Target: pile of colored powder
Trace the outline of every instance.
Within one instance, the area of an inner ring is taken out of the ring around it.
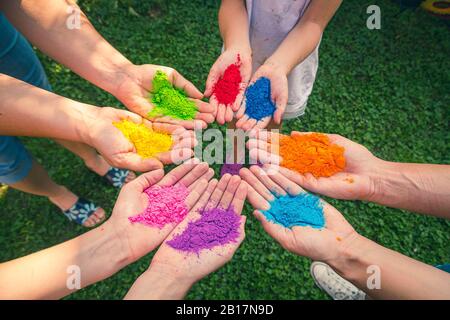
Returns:
[[[302,193],[295,196],[287,195],[276,199],[270,203],[271,207],[263,213],[267,220],[280,224],[287,228],[291,228],[294,226],[310,226],[319,229],[323,228],[325,224],[322,205],[319,198],[314,195],[306,193]]]
[[[213,89],[213,93],[219,104],[230,105],[234,103],[238,94],[240,90],[240,84],[242,80],[241,74],[239,69],[240,65],[240,58],[238,54],[237,62],[228,66],[224,72],[223,76],[216,82]]]
[[[186,94],[183,90],[173,87],[173,86],[168,79],[166,74],[161,71],[157,71],[152,83],[152,91],[150,95],[151,101],[155,107],[148,114],[149,117],[166,116],[176,119],[187,120],[191,120],[195,118],[198,109],[194,101],[188,99]]]
[[[186,252],[199,254],[200,251],[204,249],[212,249],[212,248],[234,242],[236,242],[239,236],[240,216],[235,213],[234,209],[230,207],[229,209],[223,209],[217,208],[206,210],[201,213],[201,217],[197,220],[189,222],[187,227],[182,233],[177,235],[171,240],[166,242],[172,247],[178,250]]]
[[[345,166],[344,148],[338,145],[331,143],[327,135],[319,133],[290,136],[281,136],[279,143],[279,152],[282,159],[281,165],[285,167],[303,174],[310,173],[317,177],[329,177],[343,170]]]
[[[255,83],[248,87],[245,94],[246,108],[245,113],[251,118],[258,120],[258,121],[268,116],[272,116],[275,110],[276,109],[271,97],[271,87],[270,80],[265,77],[260,77]]]
[[[174,223],[178,223],[184,219],[189,210],[185,203],[185,201],[189,193],[188,189],[183,184],[179,184],[175,186],[166,186],[162,187],[156,185],[148,188],[144,191],[148,198],[148,204],[144,212],[128,218],[130,222],[136,223],[137,222],[149,226],[157,227],[161,229],[167,224]]]
[[[113,123],[113,125],[119,129],[123,134],[135,147],[137,152],[141,157],[146,158],[150,158],[154,157],[158,154],[164,152],[169,151],[173,143],[171,135],[165,133],[157,132],[148,128],[143,124],[137,124],[128,120],[122,120],[122,121]]]

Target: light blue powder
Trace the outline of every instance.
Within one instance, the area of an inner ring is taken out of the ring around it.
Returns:
[[[325,227],[325,220],[323,212],[323,207],[319,197],[306,193],[302,193],[295,196],[288,195],[277,198],[269,204],[272,206],[267,210],[262,212],[268,221],[270,221],[282,225],[287,228],[291,228],[294,226],[309,226],[318,229]]]

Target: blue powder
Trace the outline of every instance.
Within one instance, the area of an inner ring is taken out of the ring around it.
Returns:
[[[309,226],[318,229],[324,228],[325,222],[323,209],[320,198],[314,195],[306,193],[302,193],[295,196],[288,195],[277,198],[269,204],[272,206],[267,210],[262,212],[267,220],[282,225],[287,228],[291,228],[294,226]]]
[[[260,77],[255,83],[248,87],[245,94],[246,102],[246,108],[245,113],[251,118],[258,120],[258,121],[268,116],[272,116],[276,109],[274,104],[271,99],[271,89],[270,80],[265,77]]]

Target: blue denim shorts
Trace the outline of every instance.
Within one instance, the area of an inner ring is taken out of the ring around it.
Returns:
[[[44,70],[39,60],[28,42],[9,22],[0,11],[0,73],[5,74],[46,90],[51,91],[51,88]],[[13,184],[22,180],[29,174],[32,166],[32,157],[20,140],[16,137],[4,136],[0,136],[0,183],[9,184]]]

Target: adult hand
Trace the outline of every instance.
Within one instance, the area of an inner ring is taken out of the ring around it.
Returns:
[[[173,119],[169,117],[159,117],[150,120],[170,123],[180,125],[187,129],[192,129],[196,127],[206,128],[207,124],[214,121],[215,109],[210,104],[200,100],[204,95],[190,82],[187,80],[174,69],[169,67],[147,64],[145,65],[129,65],[123,68],[120,77],[119,84],[113,93],[128,109],[146,118],[153,107],[149,97],[152,89],[152,81],[157,71],[163,71],[167,76],[169,81],[177,88],[183,89],[189,97],[194,100],[198,108],[198,112],[195,120],[185,120]]]
[[[117,200],[110,219],[105,223],[112,227],[120,238],[124,248],[131,263],[156,248],[167,236],[176,225],[169,224],[160,229],[156,227],[151,227],[136,223],[131,223],[128,218],[144,211],[148,204],[148,197],[143,191],[154,185],[165,186],[170,186],[181,184],[188,188],[189,194],[186,200],[187,207],[190,208],[195,204],[200,196],[206,189],[209,181],[215,173],[211,170],[206,163],[197,164],[198,161],[191,160],[175,168],[164,176],[164,171],[160,169],[145,173],[123,187]]]
[[[206,85],[206,89],[204,94],[206,97],[210,97],[210,104],[217,110],[216,117],[217,124],[223,125],[224,123],[232,121],[235,112],[239,109],[247,86],[251,76],[252,68],[251,52],[243,49],[233,50],[230,49],[223,52],[212,66],[207,79]],[[227,67],[238,62],[242,80],[239,85],[240,90],[233,104],[228,105],[219,103],[214,93],[214,87],[218,80],[222,78]]]
[[[246,195],[246,186],[238,176],[231,176],[227,174],[222,177],[220,181],[212,180],[209,184],[206,191],[201,196],[198,201],[184,220],[174,229],[161,246],[155,255],[147,272],[159,274],[166,278],[178,279],[184,283],[188,283],[191,285],[222,266],[231,259],[245,237],[245,231],[244,229],[246,217],[241,215]],[[210,249],[201,250],[198,254],[178,251],[166,243],[172,239],[177,235],[180,234],[187,228],[188,224],[200,218],[202,209],[222,208],[227,210],[230,206],[234,208],[235,213],[240,216],[240,223],[239,236],[236,241],[225,245],[214,247]]]
[[[246,107],[244,102],[236,115],[237,120],[236,127],[247,131],[256,128],[262,129],[266,127],[273,118],[275,124],[280,125],[288,100],[288,82],[286,74],[281,67],[274,63],[270,62],[267,62],[259,67],[250,80],[250,85],[254,83],[259,79],[263,77],[270,79],[271,93],[271,98],[276,108],[273,116],[266,117],[258,121],[250,117],[245,113]]]
[[[323,209],[325,220],[325,225],[323,229],[316,229],[311,227],[297,226],[290,228],[286,228],[281,225],[269,222],[261,211],[268,210],[271,202],[277,197],[289,194],[293,196],[305,192],[302,188],[280,172],[277,167],[269,166],[262,168],[253,165],[250,169],[242,168],[240,172],[243,180],[248,184],[248,200],[256,210],[254,212],[255,217],[261,222],[263,227],[268,234],[280,243],[281,246],[289,251],[299,255],[308,257],[314,260],[330,262],[339,257],[339,253],[344,243],[349,241],[358,235],[353,228],[337,210],[326,202],[322,200]]]
[[[384,161],[374,156],[367,148],[344,137],[334,134],[327,134],[331,142],[345,148],[344,155],[346,162],[344,170],[329,177],[322,177],[316,178],[311,173],[301,174],[282,167],[279,168],[281,173],[304,188],[312,192],[339,199],[356,200],[371,200],[376,191],[378,183],[375,178],[380,175],[376,172],[383,167]],[[250,151],[250,157],[262,163],[282,164],[282,158],[277,155],[279,135],[275,133],[263,132],[258,132],[254,131],[252,140],[251,138],[247,145]],[[306,133],[292,131],[291,136],[306,134]]]
[[[163,167],[163,164],[176,163],[191,158],[193,154],[192,148],[195,146],[196,142],[193,131],[189,131],[179,126],[162,123],[153,123],[140,117],[139,115],[123,110],[106,107],[102,108],[92,108],[83,113],[84,121],[81,135],[83,142],[95,148],[107,161],[111,166],[144,172]],[[138,155],[134,146],[113,123],[123,120],[123,118],[138,124],[143,123],[151,129],[160,132],[171,134],[174,142],[170,151],[158,154],[155,158],[149,158],[145,159]]]

